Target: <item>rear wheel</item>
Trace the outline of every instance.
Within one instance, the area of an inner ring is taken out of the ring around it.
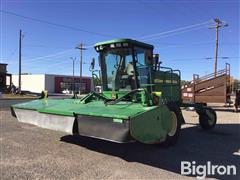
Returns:
[[[210,108],[207,108],[202,111],[203,112],[198,113],[199,115],[199,122],[201,127],[205,130],[209,130],[215,127],[217,119],[216,112],[214,110]]]
[[[161,144],[168,147],[171,146],[172,146],[176,144],[179,136],[180,135],[181,127],[182,116],[180,108],[177,108],[179,107],[173,105],[169,105],[168,107],[171,112],[171,116],[170,120],[172,125],[171,124],[171,128],[167,135],[166,140]]]

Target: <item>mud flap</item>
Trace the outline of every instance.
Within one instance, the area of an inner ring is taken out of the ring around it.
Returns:
[[[75,117],[65,116],[51,114],[41,113],[37,112],[39,111],[29,110],[23,109],[13,108],[13,111],[17,118],[19,122],[21,122],[31,124],[47,129],[65,132],[69,134],[73,134],[73,126]]]
[[[102,139],[121,143],[133,141],[132,137],[130,136],[129,127],[129,121],[127,120],[114,120],[113,118],[99,117],[91,116],[75,115],[77,120],[78,126],[78,131],[79,135],[80,135]]]

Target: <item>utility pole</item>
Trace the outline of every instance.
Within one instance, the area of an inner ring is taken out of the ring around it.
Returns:
[[[22,54],[21,56],[22,52],[22,40],[23,34],[22,36],[22,31],[20,28],[19,39],[19,76],[18,81],[19,79],[18,86],[18,91],[21,95],[21,66],[22,60],[21,58]]]
[[[81,94],[81,90],[82,76],[82,63],[83,65],[82,56],[83,50],[86,50],[86,48],[84,48],[82,42],[80,45],[75,48],[80,50],[80,72],[79,87],[79,94]]]
[[[72,84],[74,97],[75,99],[75,62],[76,58],[71,57],[70,60],[71,58],[73,63],[72,66],[73,66],[72,73],[73,73],[72,76],[73,76],[72,79]]]
[[[212,29],[216,29],[216,39],[215,52],[215,56],[214,71],[214,78],[216,78],[217,69],[218,53],[218,42],[219,28],[223,27],[227,27],[229,25],[223,21],[222,22],[219,18],[215,18],[214,21],[216,24],[213,26],[209,28]]]

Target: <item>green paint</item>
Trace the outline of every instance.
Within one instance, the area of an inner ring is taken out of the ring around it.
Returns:
[[[130,129],[132,137],[139,141],[143,143],[150,144],[160,143],[160,142],[164,141],[170,129],[171,124],[169,120],[171,115],[169,110],[168,109],[165,105],[161,105],[159,106],[155,106],[155,108],[151,109],[148,111],[142,114],[136,116],[131,119],[130,124]]]
[[[144,107],[140,104],[138,103],[126,102],[121,102],[117,104],[113,105],[108,105],[106,106],[103,101],[93,101],[86,104],[82,104],[80,100],[75,99],[59,100],[48,99],[47,103],[42,101],[44,100],[37,100],[25,103],[24,103],[13,105],[14,108],[24,109],[35,110],[41,113],[54,114],[58,115],[73,116],[74,114],[87,115],[94,116],[107,117],[123,119],[127,119],[131,117],[144,112],[148,110],[150,108],[148,107]]]
[[[161,94],[162,98],[166,99],[170,101],[174,101],[179,102],[181,101],[181,92],[180,77],[175,73],[160,71],[153,73],[153,81],[154,81],[156,85],[153,87],[154,91],[158,91],[162,92]]]

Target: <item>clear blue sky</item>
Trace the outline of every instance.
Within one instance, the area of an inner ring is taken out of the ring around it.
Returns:
[[[72,74],[72,62],[69,57],[77,57],[77,62],[75,71],[79,74],[79,51],[74,48],[78,43],[82,42],[87,46],[91,46],[97,42],[117,38],[134,38],[138,40],[145,38],[144,41],[155,46],[154,53],[159,53],[164,66],[168,66],[182,71],[182,79],[191,79],[193,72],[202,75],[213,72],[214,63],[214,59],[203,59],[205,58],[214,57],[215,39],[215,30],[207,28],[212,24],[210,23],[201,25],[181,31],[176,31],[175,33],[163,34],[156,36],[147,36],[154,34],[165,32],[192,25],[203,23],[216,17],[227,22],[230,26],[220,29],[219,40],[219,57],[231,57],[228,59],[219,58],[218,69],[224,68],[226,62],[231,64],[232,76],[239,78],[239,0],[204,0],[200,1],[186,0],[153,1],[149,0],[102,0],[76,1],[68,0],[41,0],[37,1],[33,0],[1,0],[1,62],[8,63],[8,71],[13,74],[18,72],[18,44],[19,28],[24,32],[22,57],[23,65],[22,72],[35,74],[40,73],[63,74]],[[97,58],[97,53],[90,47],[84,53],[84,62],[89,63],[92,57]],[[84,64],[83,75],[90,75],[88,70],[89,64]],[[49,23],[44,23],[36,20],[48,21]],[[56,26],[51,23],[59,24],[64,26]]]

